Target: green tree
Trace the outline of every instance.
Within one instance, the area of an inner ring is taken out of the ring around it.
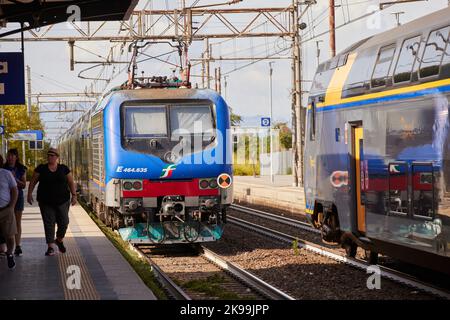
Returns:
[[[26,105],[14,106],[3,106],[4,114],[5,137],[8,141],[8,149],[15,148],[19,149],[20,158],[22,158],[22,141],[9,140],[13,134],[23,130],[42,130],[43,132],[44,127],[40,119],[37,106],[32,106],[31,118],[28,114]],[[28,143],[25,143],[25,152],[26,160],[24,164],[28,167],[31,173],[34,166],[35,157],[38,164],[45,161],[45,151],[37,151],[29,150]],[[43,148],[48,150],[48,143],[46,143]]]
[[[280,144],[284,150],[288,150],[288,149],[292,148],[292,132],[290,128],[288,127],[286,123],[282,122],[274,124],[274,129],[279,129],[280,131]]]
[[[233,112],[231,106],[230,109],[230,115],[231,125],[233,126],[237,126],[242,122],[242,118],[241,116],[234,113]]]

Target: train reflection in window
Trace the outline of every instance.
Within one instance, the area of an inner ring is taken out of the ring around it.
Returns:
[[[434,179],[433,168],[432,164],[414,164],[412,167],[413,203],[413,212],[414,216],[418,217],[433,218],[434,214]]]
[[[389,209],[391,213],[406,215],[408,214],[408,168],[406,163],[391,163],[389,166]]]
[[[450,27],[447,27],[431,32],[429,36],[423,57],[421,62],[420,71],[420,77],[422,78],[435,75],[439,73],[440,64],[444,54],[447,40],[449,35],[449,31]]]
[[[398,60],[396,70],[395,68],[394,82],[397,83],[411,80],[411,74],[413,66],[420,44],[420,36],[416,36],[416,37],[405,40],[402,47],[400,55]]]
[[[397,46],[393,44],[380,49],[375,67],[373,72],[372,79],[372,87],[381,87],[386,85],[386,79],[388,75],[394,54]]]

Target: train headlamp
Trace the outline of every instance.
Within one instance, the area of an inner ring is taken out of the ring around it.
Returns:
[[[200,189],[207,189],[209,186],[209,181],[207,180],[201,180],[199,184],[200,185]]]
[[[142,183],[140,181],[136,181],[134,182],[133,183],[133,189],[138,190],[142,189]]]
[[[133,184],[131,182],[127,181],[128,182],[124,182],[123,187],[125,190],[131,190],[133,188]]]
[[[209,183],[209,187],[212,189],[214,189],[218,188],[218,186],[217,179],[211,179]]]

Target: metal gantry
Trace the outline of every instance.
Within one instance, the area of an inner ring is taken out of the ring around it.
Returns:
[[[198,63],[202,65],[202,84],[206,87],[210,87],[211,79],[215,79],[216,87],[220,91],[222,74],[218,67],[215,71],[215,77],[211,77],[210,63],[224,58],[213,58],[210,40],[217,39],[266,38],[274,37],[290,39],[293,48],[286,48],[293,51],[291,58],[293,77],[292,104],[293,126],[300,126],[298,130],[294,128],[295,141],[294,152],[301,153],[302,145],[303,120],[301,106],[301,56],[298,24],[299,20],[299,10],[301,5],[309,6],[316,2],[310,0],[304,1],[292,0],[292,5],[285,7],[253,8],[211,8],[207,6],[189,8],[183,6],[183,10],[148,10],[134,11],[128,20],[120,22],[119,31],[111,33],[111,25],[115,22],[103,22],[95,25],[89,22],[82,24],[72,23],[73,29],[70,36],[60,36],[52,35],[53,25],[49,26],[38,32],[30,30],[25,33],[24,41],[64,41],[69,43],[71,55],[71,65],[81,62],[75,62],[73,48],[76,42],[95,41],[107,41],[113,43],[123,44],[139,40],[145,40],[156,41],[161,40],[182,42],[186,47],[196,41],[205,41],[205,51]],[[302,184],[302,157],[300,153],[295,158],[295,167],[294,172],[296,185]],[[275,54],[271,56],[255,57],[235,57],[234,60],[244,60],[259,61],[267,59],[285,59]],[[1,41],[21,41],[21,37],[7,37]],[[236,17],[245,22],[238,24],[233,21]],[[112,64],[117,61],[106,59],[103,63]],[[232,1],[220,4],[233,4],[241,1]],[[218,32],[209,31],[212,24]],[[163,27],[163,21],[168,23]],[[265,30],[260,32],[263,25]]]
[[[211,72],[211,62],[229,60],[241,61],[246,60],[252,61],[246,66],[267,59],[286,59],[278,53],[290,50],[292,65],[292,113],[293,135],[293,172],[295,185],[302,185],[305,110],[302,106],[302,59],[301,44],[312,39],[301,39],[300,30],[308,27],[301,20],[306,11],[318,2],[314,0],[292,0],[291,6],[283,7],[253,8],[211,8],[216,6],[229,5],[240,1],[231,1],[195,7],[185,7],[185,1],[181,2],[181,10],[142,10],[132,12],[128,20],[119,22],[102,22],[98,23],[86,22],[79,24],[75,22],[71,23],[72,29],[69,35],[54,35],[54,24],[44,28],[38,31],[29,30],[25,32],[24,41],[64,41],[69,43],[71,55],[71,70],[75,63],[101,63],[102,65],[123,64],[127,63],[114,58],[112,52],[100,61],[76,61],[74,55],[75,42],[98,41],[111,42],[123,52],[127,43],[141,40],[156,41],[175,41],[183,44],[186,49],[184,53],[187,55],[187,48],[195,41],[204,41],[204,51],[200,58],[190,59],[196,65],[201,65],[202,87],[211,87],[211,80],[215,80],[216,88],[220,91],[222,77],[228,76],[230,72],[224,73],[218,68]],[[286,48],[280,52],[260,57],[215,57],[212,52],[213,46],[212,40],[224,39],[267,38],[272,37],[281,38],[291,43],[290,47]],[[340,26],[334,27],[334,0],[330,0],[330,22],[332,26],[330,34],[332,55],[335,53],[334,31]],[[424,0],[397,0],[380,3],[380,10],[399,3],[423,1]],[[20,37],[2,37],[2,42],[14,42],[23,41]],[[239,24],[234,20],[239,16]],[[209,30],[220,30],[215,32]]]

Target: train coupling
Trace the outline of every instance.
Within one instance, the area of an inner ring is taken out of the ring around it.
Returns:
[[[185,204],[183,198],[180,196],[166,196],[162,201],[162,214],[165,215],[184,215],[185,213]]]

